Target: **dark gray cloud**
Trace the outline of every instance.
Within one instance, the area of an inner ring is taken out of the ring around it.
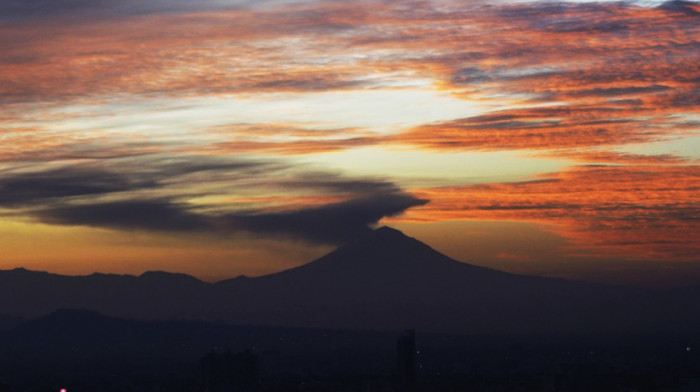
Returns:
[[[633,2],[620,1],[618,2],[584,2],[580,3],[566,2],[530,2],[502,7],[496,13],[500,19],[514,23],[523,23],[532,29],[558,33],[582,32],[587,33],[610,33],[625,32],[630,28],[629,21],[625,20],[591,19],[580,15],[609,15],[625,11],[631,7]]]
[[[84,18],[110,16],[120,16],[158,14],[178,13],[204,11],[213,11],[234,8],[259,8],[276,4],[295,3],[302,3],[308,0],[200,0],[196,1],[184,0],[153,0],[149,1],[131,0],[0,0],[0,21],[41,19],[61,17]]]
[[[227,160],[203,157],[176,157],[170,158],[163,157],[152,159],[124,159],[116,161],[107,168],[100,168],[78,165],[56,169],[6,173],[0,176],[0,207],[34,206],[54,202],[66,202],[65,198],[90,197],[132,191],[162,187],[167,183],[189,175],[204,172],[214,172],[225,173],[229,175],[248,176],[261,172],[279,169],[279,165],[268,162]]]
[[[254,1],[246,0],[203,0],[194,2],[185,0],[162,0],[146,1],[124,0],[0,0],[0,20],[23,20],[62,17],[86,17],[120,15],[137,15],[159,13],[171,13],[195,11],[205,9],[212,10],[231,7],[249,6],[258,3],[269,3],[273,0]]]
[[[69,169],[56,169],[42,172],[16,173],[0,179],[0,206],[8,207],[29,205],[49,202],[53,200],[81,196],[89,196],[126,191],[153,186],[156,184],[152,180],[144,179],[131,179],[126,176],[102,170],[90,169],[73,170]]]
[[[347,241],[369,231],[369,225],[376,223],[382,218],[397,215],[409,208],[425,204],[429,201],[402,193],[379,195],[316,207],[285,212],[273,213],[264,213],[232,214],[226,216],[226,221],[236,229],[267,234],[279,234],[303,239],[315,242],[339,244]]]
[[[189,206],[166,199],[154,200],[136,200],[109,202],[101,202],[83,205],[54,206],[40,211],[37,216],[42,222],[63,225],[80,225],[118,229],[175,232],[198,232],[228,234],[243,231],[272,235],[277,235],[319,243],[340,244],[369,231],[369,225],[377,223],[380,219],[398,214],[411,207],[426,204],[427,200],[419,199],[405,193],[396,193],[373,196],[325,205],[282,212],[272,212],[258,211],[220,215],[198,213]]]
[[[661,4],[658,8],[665,11],[672,13],[677,13],[684,14],[690,16],[699,16],[700,13],[696,11],[688,5],[693,3],[692,2],[681,0],[672,0]]]
[[[40,220],[46,223],[62,225],[79,225],[120,229],[152,230],[161,231],[211,231],[215,225],[211,218],[190,212],[186,206],[167,200],[130,200],[126,201],[103,202],[81,205],[70,205],[56,206],[42,210],[38,214]]]
[[[362,195],[375,194],[391,194],[400,192],[400,188],[392,182],[380,179],[354,179],[341,176],[343,175],[320,172],[314,173],[305,173],[299,178],[285,181],[281,181],[278,185],[284,188],[293,189],[314,189],[325,193],[340,194],[358,194]]]
[[[277,163],[271,161],[255,160],[249,160],[225,158],[211,157],[195,155],[196,156],[167,156],[153,157],[149,159],[131,161],[132,169],[141,177],[145,176],[153,179],[157,181],[163,181],[177,177],[205,172],[217,172],[231,174],[236,174],[246,176],[268,172],[272,172],[288,168],[288,165]]]
[[[495,80],[495,76],[490,72],[481,69],[477,67],[467,67],[456,70],[451,77],[451,82],[456,85],[466,85],[477,84],[485,82],[490,82]]]
[[[591,23],[586,20],[571,18],[568,19],[562,19],[543,24],[542,28],[547,31],[561,33],[614,33],[627,31],[630,27],[624,22],[617,22],[606,21],[595,23]]]
[[[134,2],[128,1],[122,3],[111,0],[4,0],[0,2],[0,20],[19,20],[36,19],[52,17],[81,16],[91,16],[117,14],[140,13],[139,8],[145,11],[145,7],[128,7],[126,4]],[[127,11],[130,9],[134,11]]]
[[[172,232],[197,232],[226,235],[241,231],[288,237],[322,243],[341,243],[369,230],[369,226],[383,218],[401,213],[407,209],[428,202],[404,193],[396,184],[382,179],[362,178],[348,178],[336,173],[299,171],[298,167],[267,161],[250,161],[196,156],[186,157],[157,157],[110,161],[110,165],[98,168],[79,165],[42,171],[36,168],[31,172],[10,172],[0,176],[0,208],[19,210],[23,214],[48,224],[99,227],[121,230],[134,230]],[[194,205],[183,201],[190,198],[221,194],[221,187],[256,189],[266,192],[309,191],[319,195],[342,195],[346,201],[282,211],[261,208],[231,213],[231,206],[219,203]]]
[[[545,16],[553,17],[559,15],[565,15],[567,12],[573,5],[551,2],[545,3],[537,3],[534,7],[530,4],[514,5],[498,9],[497,14],[501,19],[515,21],[527,21],[534,22],[540,20]],[[586,5],[590,7],[593,5]]]

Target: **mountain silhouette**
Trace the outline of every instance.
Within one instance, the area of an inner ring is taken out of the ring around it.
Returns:
[[[540,277],[518,275],[463,263],[452,259],[394,229],[383,227],[361,237],[310,263],[277,273],[255,278],[241,277],[210,284],[185,275],[151,271],[140,276],[94,274],[89,276],[69,277],[19,269],[0,272],[0,314],[28,317],[37,317],[61,308],[79,308],[96,310],[106,315],[139,319],[191,319],[224,321],[231,324],[340,329],[389,330],[413,328],[425,331],[460,333],[565,333],[691,330],[700,326],[699,309],[700,290],[691,288],[662,291],[610,286]]]
[[[632,310],[642,291],[636,289],[612,287],[554,279],[516,275],[458,262],[413,239],[394,229],[383,227],[366,236],[308,264],[275,274],[246,280],[225,281],[216,284],[241,299],[230,303],[229,314],[237,314],[239,322],[317,327],[319,319],[323,319],[324,327],[366,329],[393,329],[407,327],[433,331],[486,333],[527,332],[549,332],[627,329],[632,318],[626,317]]]

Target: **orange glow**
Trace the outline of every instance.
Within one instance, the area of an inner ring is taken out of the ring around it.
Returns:
[[[141,232],[123,232],[82,227],[61,227],[4,219],[0,219],[0,247],[3,251],[0,269],[24,268],[71,275],[84,275],[96,272],[138,275],[148,270],[158,270],[187,273],[208,281],[216,281],[244,274],[250,276],[262,275],[293,267],[318,257],[332,249],[330,246],[317,246],[277,238],[269,239],[243,235],[234,236],[178,235],[166,235]]]
[[[308,259],[318,251],[278,239],[294,233],[263,232],[271,238],[238,238],[233,250],[224,225],[187,225],[166,235],[161,231],[183,221],[196,223],[230,215],[307,211],[385,195],[430,199],[429,205],[391,204],[361,223],[361,230],[378,219],[408,225],[426,222],[436,226],[454,220],[497,220],[532,229],[534,221],[569,239],[567,255],[619,255],[620,259],[679,261],[698,260],[698,154],[695,147],[700,128],[700,27],[697,4],[683,2],[684,11],[637,6],[634,2],[566,3],[551,6],[543,2],[285,1],[215,9],[193,2],[190,11],[138,13],[118,11],[93,14],[6,16],[0,25],[0,238],[4,266],[23,265],[63,272],[109,271],[140,272],[144,262],[156,268],[222,276],[236,269],[229,260],[242,260],[239,271],[257,275]],[[508,249],[489,253],[490,258],[511,266],[528,264],[543,252],[524,255]],[[360,215],[351,204],[337,206],[348,218]],[[161,206],[145,223],[134,206],[149,212]],[[540,232],[535,241],[561,244]],[[131,218],[123,225],[114,225],[115,216]],[[96,221],[89,207],[106,214]],[[288,223],[289,230],[299,230],[299,221]],[[114,214],[113,203],[126,210]]]
[[[296,210],[311,205],[321,205],[341,202],[347,200],[347,195],[327,195],[305,196],[296,196],[286,195],[284,196],[271,196],[249,197],[241,197],[225,199],[220,203],[228,205],[238,205],[243,210],[264,207],[266,211],[277,212]]]
[[[593,163],[611,163],[631,165],[640,164],[644,165],[659,164],[686,164],[693,163],[693,159],[685,158],[669,154],[651,155],[646,155],[625,153],[610,151],[589,151],[564,150],[550,154],[553,156],[569,159],[580,162]]]
[[[670,260],[695,260],[700,249],[696,234],[700,208],[697,195],[700,188],[700,166],[636,166],[632,167],[584,166],[553,174],[534,181],[420,189],[413,190],[417,196],[430,199],[432,203],[410,210],[406,215],[409,220],[435,221],[460,219],[489,220],[533,221],[553,223],[559,226],[559,233],[576,241],[583,249],[592,246],[605,250],[647,259]]]
[[[526,18],[529,5],[478,6],[455,13],[442,13],[423,3],[412,4],[411,12],[392,4],[352,3],[289,5],[264,11],[243,9],[185,14],[133,16],[80,21],[58,19],[39,24],[17,22],[0,25],[0,34],[6,41],[23,43],[3,47],[0,95],[19,103],[40,98],[46,101],[71,100],[92,103],[106,96],[144,95],[197,96],[212,94],[252,94],[346,90],[399,86],[416,78],[430,80],[434,87],[468,99],[488,101],[501,109],[486,115],[447,120],[403,130],[390,142],[432,149],[543,149],[622,144],[662,140],[686,132],[690,120],[672,117],[697,107],[700,56],[695,48],[700,27],[681,16],[660,10],[608,4],[594,8],[572,5],[556,10],[551,20]],[[373,134],[350,135],[341,129],[340,134],[317,142],[318,134],[296,134],[301,140],[236,140],[232,143],[220,142],[202,149],[211,153],[250,152],[291,155],[326,152],[387,142]],[[521,107],[502,109],[510,101]]]
[[[614,109],[574,107],[558,107],[554,108],[539,108],[520,110],[507,110],[487,115],[421,126],[396,137],[395,140],[409,144],[414,144],[434,149],[465,149],[488,150],[513,149],[542,149],[580,147],[640,142],[659,137],[661,132],[643,132],[638,124],[630,124],[625,121],[608,120],[596,125],[596,119],[612,115],[624,118],[624,112],[619,113]]]

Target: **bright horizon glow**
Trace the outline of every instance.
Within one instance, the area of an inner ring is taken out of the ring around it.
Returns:
[[[137,274],[147,270],[181,271],[212,281],[244,274],[258,276],[306,263],[379,224],[397,225],[467,261],[511,271],[586,280],[670,286],[700,282],[700,244],[694,236],[700,220],[698,161],[700,157],[700,69],[700,6],[697,2],[513,1],[467,3],[438,0],[396,3],[389,1],[210,1],[191,3],[160,1],[147,8],[130,2],[69,7],[58,4],[49,11],[20,3],[0,21],[0,245],[4,252],[0,269],[26,267],[73,274],[93,271]],[[639,276],[662,269],[657,282]],[[519,244],[516,249],[495,251],[498,244]],[[467,247],[471,238],[482,238],[484,243]]]

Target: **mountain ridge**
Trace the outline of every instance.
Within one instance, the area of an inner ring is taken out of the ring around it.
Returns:
[[[332,271],[339,272],[349,272],[363,268],[370,268],[376,271],[380,268],[385,269],[395,269],[400,270],[404,263],[417,259],[415,253],[409,257],[405,254],[397,254],[401,248],[417,250],[424,254],[428,252],[439,253],[416,239],[409,237],[397,230],[384,226],[349,243],[335,250],[308,263],[282,271],[249,279],[260,281],[311,272],[328,273]],[[443,257],[436,261],[469,265],[454,260],[440,254]],[[220,285],[225,285],[234,281],[238,278],[216,282]],[[377,248],[380,244],[384,248]],[[469,266],[476,268],[483,267]]]
[[[218,320],[233,324],[313,328],[388,330],[412,328],[435,332],[464,333],[567,333],[689,329],[700,326],[700,311],[690,305],[700,303],[700,290],[658,291],[514,274],[459,262],[440,253],[429,246],[392,228],[383,227],[302,266],[255,278],[239,277],[209,284],[185,274],[152,271],[139,275],[94,275],[70,277],[26,270],[0,271],[0,314],[28,317],[37,317],[61,308],[80,308],[94,310],[109,316],[148,320],[184,319],[209,321]]]

